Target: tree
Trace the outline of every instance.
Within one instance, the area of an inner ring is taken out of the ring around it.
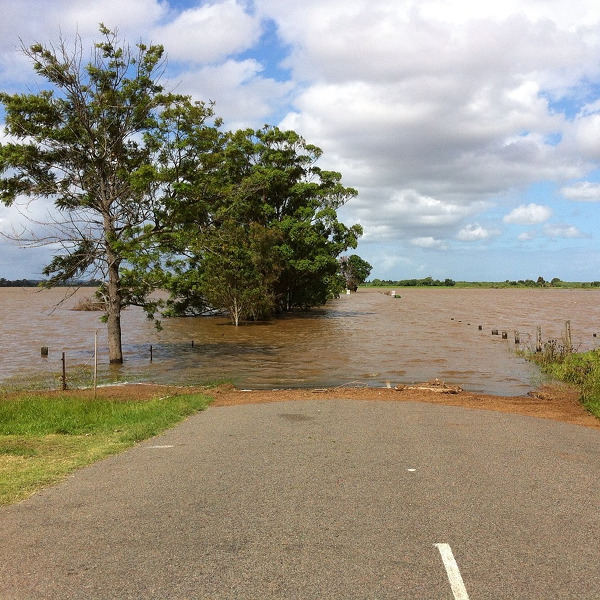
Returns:
[[[337,220],[337,209],[356,194],[355,190],[342,186],[340,173],[322,170],[316,164],[322,152],[294,132],[267,126],[257,131],[245,130],[227,134],[221,141],[220,164],[213,175],[219,182],[210,193],[178,205],[171,218],[182,223],[185,219],[175,214],[181,210],[197,215],[197,226],[181,232],[176,256],[186,256],[183,261],[173,261],[175,276],[171,278],[169,288],[179,296],[171,300],[173,306],[183,307],[192,312],[209,298],[215,307],[235,312],[240,318],[261,318],[282,311],[324,304],[330,295],[337,291],[339,255],[350,247],[355,248],[362,230],[358,224],[348,228]],[[244,289],[244,300],[239,296]],[[240,320],[232,315],[233,322]],[[196,302],[187,301],[192,296]]]
[[[369,276],[373,266],[356,254],[348,256],[344,256],[340,258],[340,269],[345,281],[346,288],[352,291],[357,291],[359,285],[365,282]]]
[[[355,189],[343,187],[340,173],[321,169],[317,163],[323,152],[294,132],[267,126],[260,130],[238,131],[230,137],[226,151],[229,181],[237,199],[236,203],[242,206],[245,219],[254,221],[271,231],[276,241],[272,249],[271,263],[278,270],[272,286],[275,312],[300,308],[304,309],[324,304],[332,292],[336,281],[339,255],[350,247],[354,248],[363,229],[358,225],[347,227],[337,219],[337,209],[357,194]]]
[[[116,33],[100,25],[101,42],[94,44],[91,60],[85,65],[81,40],[77,38],[72,52],[61,38],[58,48],[37,44],[22,50],[32,60],[34,69],[49,85],[49,89],[33,94],[0,95],[6,114],[6,132],[14,140],[0,146],[0,199],[9,206],[21,197],[52,199],[57,210],[50,234],[30,236],[29,242],[36,244],[58,244],[62,247],[44,270],[49,286],[84,275],[102,275],[104,287],[110,363],[123,362],[120,321],[122,308],[129,303],[144,303],[157,282],[153,281],[153,263],[157,258],[147,241],[163,229],[160,220],[163,187],[158,185],[149,166],[159,148],[150,145],[144,136],[158,127],[157,113],[162,109],[177,106],[183,98],[164,94],[158,82],[163,66],[163,46],[138,44],[135,49],[120,42]],[[135,271],[128,268],[128,260],[136,264]]]
[[[227,310],[234,325],[239,325],[240,320],[251,318],[258,320],[270,314],[273,307],[272,291],[270,285],[270,272],[264,273],[261,268],[262,254],[257,246],[257,240],[266,233],[256,224],[252,224],[249,231],[242,225],[229,222],[220,227],[212,236],[203,260],[200,290],[204,299],[212,306]]]

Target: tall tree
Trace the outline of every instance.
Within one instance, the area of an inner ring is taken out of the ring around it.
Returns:
[[[121,334],[121,310],[127,303],[142,303],[155,284],[147,277],[141,277],[139,267],[151,271],[153,255],[142,252],[148,239],[159,231],[163,197],[149,166],[158,149],[147,142],[145,135],[158,127],[157,113],[184,101],[180,97],[164,94],[159,81],[163,66],[163,47],[159,45],[130,47],[119,40],[117,32],[100,25],[101,41],[94,45],[90,62],[84,62],[82,41],[77,37],[73,50],[61,39],[58,47],[37,44],[22,50],[33,61],[33,68],[46,82],[46,89],[36,94],[0,94],[6,113],[5,130],[12,140],[0,146],[0,200],[9,206],[21,197],[51,199],[57,211],[50,233],[36,236],[33,243],[59,244],[61,248],[44,270],[49,286],[83,275],[101,276],[105,283],[106,314],[110,363],[123,362]],[[126,268],[128,259],[137,261],[137,271]]]

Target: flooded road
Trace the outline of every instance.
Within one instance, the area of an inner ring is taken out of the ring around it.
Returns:
[[[125,366],[109,368],[105,327],[98,319],[99,313],[70,310],[82,298],[91,297],[93,290],[83,289],[60,305],[66,290],[47,290],[0,288],[0,382],[47,373],[59,374],[62,369],[61,354],[65,351],[68,370],[92,368],[95,331],[98,335],[99,375],[103,380],[144,381],[195,385],[227,379],[241,388],[322,387],[350,385],[386,386],[440,379],[471,391],[518,396],[536,387],[542,380],[537,368],[515,354],[515,331],[519,331],[521,346],[534,347],[537,327],[541,326],[543,340],[563,338],[566,320],[570,321],[573,344],[579,351],[597,347],[596,331],[600,333],[600,290],[403,288],[397,290],[400,299],[367,287],[308,313],[290,315],[268,322],[233,327],[226,318],[214,317],[164,319],[161,332],[136,308],[127,309],[122,316]],[[40,358],[40,347],[49,346],[49,358]],[[507,332],[507,339],[491,334],[492,329]]]

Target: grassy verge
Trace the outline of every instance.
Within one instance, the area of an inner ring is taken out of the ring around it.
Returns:
[[[574,384],[581,390],[581,401],[584,407],[600,419],[600,350],[595,350],[579,353],[565,351],[553,345],[547,345],[543,352],[537,353],[528,353],[527,358],[538,364],[545,373],[558,380]]]
[[[84,392],[71,392],[62,394],[37,392],[19,392],[0,397],[0,505],[10,504],[30,496],[42,487],[56,482],[76,469],[112,454],[119,452],[172,426],[189,415],[207,407],[211,400],[207,395],[196,393],[184,393],[161,398],[157,395],[146,398],[94,398]]]

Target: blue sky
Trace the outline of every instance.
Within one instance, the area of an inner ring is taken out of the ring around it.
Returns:
[[[365,231],[357,252],[373,265],[372,277],[399,279],[428,276],[464,280],[538,279],[600,280],[600,6],[596,0],[529,0],[495,3],[443,0],[169,0],[52,0],[0,0],[0,89],[12,92],[37,89],[32,70],[18,49],[21,43],[56,41],[60,33],[69,41],[77,33],[90,45],[101,22],[118,30],[129,42],[163,43],[170,60],[164,83],[200,100],[212,99],[227,128],[258,127],[268,123],[295,130],[323,149],[322,166],[342,172],[344,184],[357,188],[360,194],[339,211],[345,224],[361,223]],[[50,247],[22,249],[0,237],[0,277],[37,276],[49,258]],[[19,230],[26,210],[36,219],[48,208],[34,203],[19,209],[0,207],[0,231]]]

